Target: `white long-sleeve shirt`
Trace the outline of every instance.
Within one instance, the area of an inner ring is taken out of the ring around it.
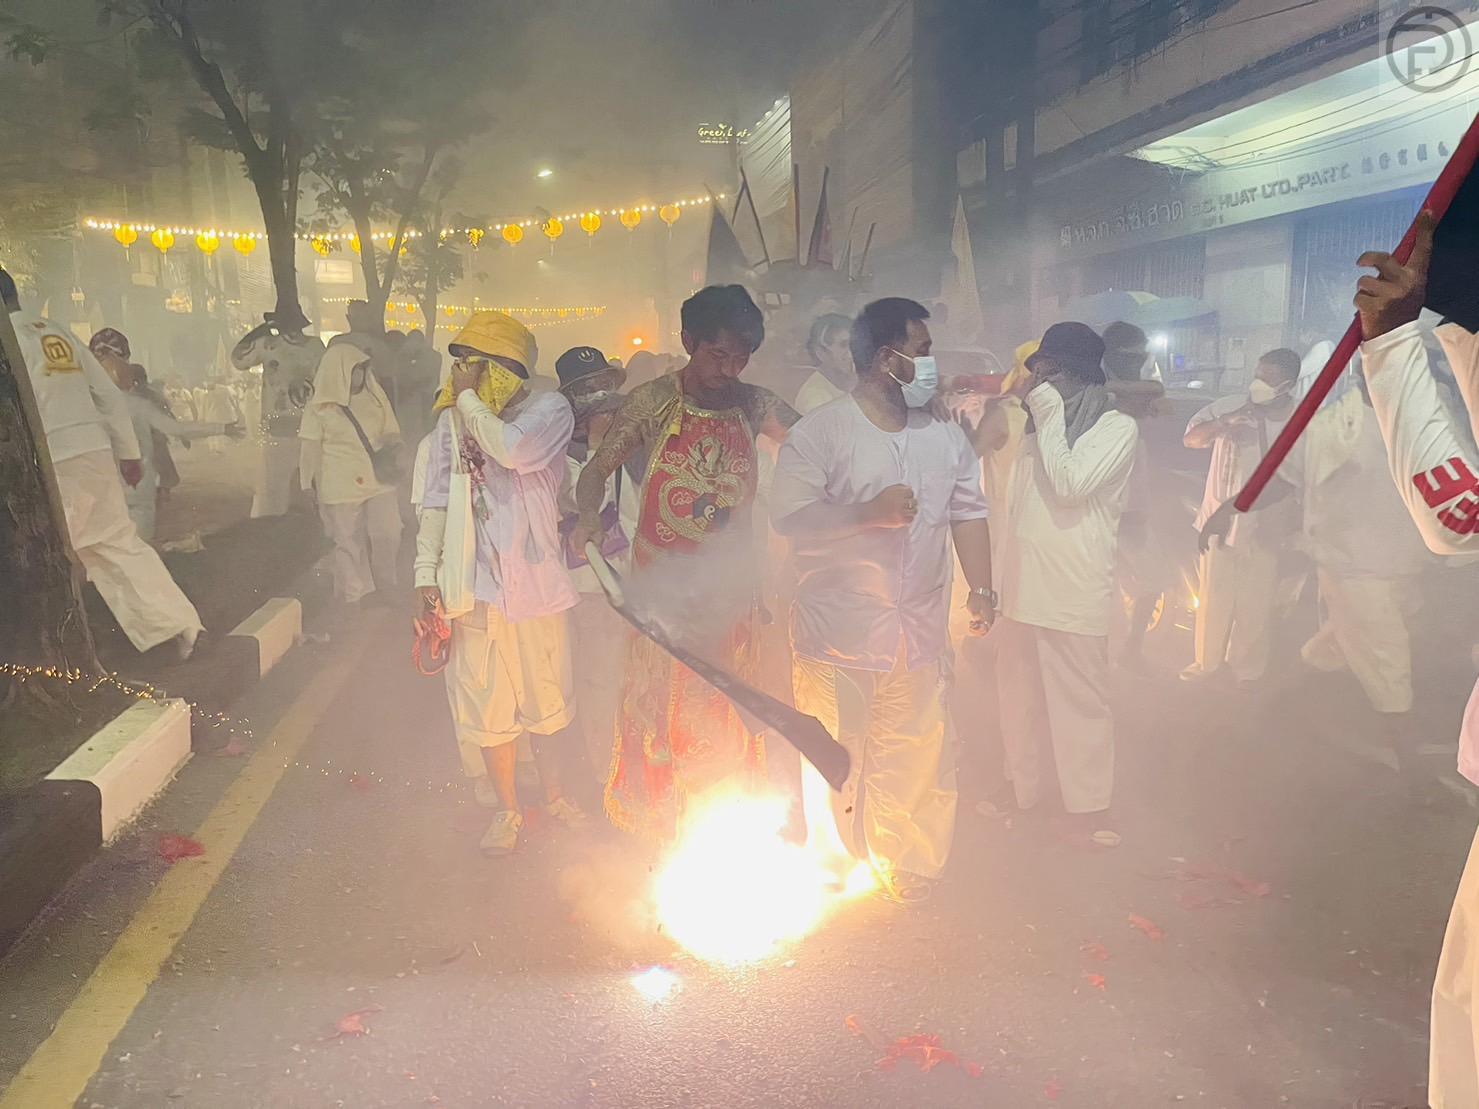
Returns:
[[[1003,615],[1017,622],[1080,635],[1106,636],[1109,629],[1118,527],[1127,500],[1138,435],[1135,419],[1120,411],[1108,411],[1069,448],[1067,441],[1062,397],[1053,386],[1044,383],[1033,390],[1025,400],[1037,432],[1025,438],[1013,473],[1003,554],[1001,601]]]
[[[1479,461],[1444,404],[1430,370],[1419,326],[1414,321],[1362,345],[1363,364],[1373,405],[1381,427],[1393,479],[1429,549],[1448,555],[1479,551]],[[1471,421],[1479,421],[1479,342],[1474,335],[1450,325],[1440,329],[1439,337],[1445,347]],[[1479,786],[1479,688],[1477,684],[1467,708],[1460,736],[1458,769],[1468,780]]]
[[[112,451],[119,460],[138,460],[141,456],[138,440],[124,396],[82,341],[33,311],[19,310],[10,314],[33,387],[52,463],[97,451]]]
[[[140,449],[140,459],[148,475],[154,468],[154,445],[153,432],[184,440],[221,435],[225,433],[227,424],[216,422],[179,421],[149,397],[133,392],[124,394]]]
[[[473,496],[481,501],[487,513],[476,527],[477,565],[474,590],[478,600],[498,606],[508,620],[517,621],[553,614],[573,607],[580,601],[567,570],[559,530],[558,494],[575,417],[567,400],[556,392],[536,393],[496,414],[470,389],[458,395],[457,409],[462,421],[464,442],[454,445],[452,413],[443,411],[429,441],[415,571],[417,587],[434,585],[443,547],[453,450],[481,454],[481,481],[474,480]]]
[[[1240,492],[1273,441],[1282,430],[1290,413],[1282,408],[1277,418],[1253,403],[1245,392],[1219,398],[1196,413],[1188,423],[1187,434],[1202,425],[1227,418],[1236,412],[1243,411],[1257,421],[1252,434],[1246,438],[1230,433],[1217,434],[1212,443],[1208,474],[1202,503],[1193,523],[1196,530],[1200,531],[1216,510]],[[1288,525],[1286,520],[1271,520],[1265,515],[1237,514],[1230,523],[1224,544],[1235,547],[1241,537],[1247,540],[1257,539],[1259,531],[1270,530],[1278,534]]]

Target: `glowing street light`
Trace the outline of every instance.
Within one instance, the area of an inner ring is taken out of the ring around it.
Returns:
[[[536,176],[541,179],[546,179],[552,177],[554,171],[550,168],[546,167],[538,170]]]

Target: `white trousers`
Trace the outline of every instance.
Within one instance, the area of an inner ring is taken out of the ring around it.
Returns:
[[[332,560],[336,597],[353,604],[378,588],[389,589],[397,583],[396,563],[399,550],[402,525],[397,497],[393,491],[387,491],[362,502],[350,504],[320,504],[320,515],[327,535],[334,545]]]
[[[286,439],[268,436],[259,443],[259,457],[254,498],[251,513],[252,518],[279,516],[285,514],[291,506],[294,490],[298,484],[296,476],[300,455],[300,446],[298,438]]]
[[[89,577],[135,648],[143,652],[187,631],[201,631],[202,625],[197,611],[172,578],[156,551],[143,541],[129,515],[116,462],[111,451],[93,451],[55,464],[70,539]]]
[[[152,542],[155,536],[159,487],[159,475],[151,465],[145,467],[144,476],[135,488],[124,487],[125,500],[130,518],[134,523],[140,538],[147,542]]]
[[[832,796],[833,815],[844,845],[854,857],[869,859],[877,866],[932,878],[941,874],[951,848],[958,800],[946,743],[949,725],[943,664],[935,662],[910,671],[899,665],[890,673],[845,668],[797,656],[792,667],[796,708],[817,718],[849,752],[852,760],[850,777],[842,790]]]
[[[1108,637],[1079,635],[1001,619],[990,635],[996,642],[997,678],[1006,761],[1019,808],[1031,809],[1041,801],[1044,757],[1050,754],[1056,768],[1064,809],[1070,813],[1094,813],[1110,808],[1114,774],[1114,723],[1108,700]]]
[[[1428,1100],[1431,1109],[1472,1109],[1479,1104],[1479,1030],[1474,1021],[1474,1001],[1479,982],[1479,834],[1476,834],[1453,904],[1436,973],[1431,1004],[1430,1049]]]
[[[1205,673],[1215,673],[1227,662],[1238,680],[1255,681],[1263,677],[1269,658],[1271,624],[1277,581],[1277,553],[1254,541],[1246,540],[1232,548],[1215,543],[1201,558],[1200,600],[1196,616],[1195,655],[1197,667]]]
[[[1314,668],[1329,672],[1349,668],[1361,684],[1373,709],[1380,714],[1408,713],[1413,705],[1410,638],[1404,614],[1413,610],[1418,596],[1414,581],[1332,573],[1321,566],[1318,571],[1320,596],[1325,608],[1325,618],[1317,633],[1302,647],[1302,657]]]

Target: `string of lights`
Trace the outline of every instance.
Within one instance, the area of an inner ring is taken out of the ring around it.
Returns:
[[[471,305],[439,305],[440,312],[449,318],[477,311],[492,310],[515,316],[525,316],[533,318],[564,318],[603,315],[608,308],[604,305],[526,306],[514,306],[475,303]],[[420,311],[420,305],[414,301],[388,301],[386,307],[388,312],[402,311],[413,316]],[[364,298],[346,297],[322,298],[321,303],[335,305],[347,304]]]
[[[645,215],[654,214],[670,227],[685,210],[728,198],[725,193],[672,200],[661,204],[633,203],[617,207],[579,209],[547,217],[503,220],[483,225],[441,228],[438,233],[439,240],[462,235],[476,248],[489,231],[498,234],[513,245],[523,238],[523,229],[538,228],[552,241],[563,235],[565,223],[574,222],[591,237],[598,233],[604,217],[616,218],[628,231],[637,228]],[[223,242],[230,241],[242,254],[249,254],[258,242],[268,238],[265,232],[254,229],[235,229],[156,220],[133,220],[107,216],[84,217],[81,225],[88,230],[111,232],[122,246],[129,247],[144,233],[160,252],[168,252],[178,236],[191,236],[203,253],[212,254]],[[352,230],[295,231],[296,240],[317,244],[348,243],[357,250],[362,237]],[[388,243],[395,239],[395,231],[374,231],[370,237],[374,241]],[[424,234],[415,229],[406,229],[402,239],[420,239]]]
[[[0,663],[0,676],[9,676],[22,683],[39,679],[58,681],[70,686],[89,683],[83,693],[92,694],[105,687],[110,687],[137,700],[159,702],[180,699],[147,683],[128,681],[120,678],[117,673],[91,674],[75,669],[69,670],[51,666],[30,666],[14,663]],[[194,719],[200,719],[214,728],[225,730],[228,735],[244,739],[251,739],[251,730],[241,721],[227,715],[203,709],[199,704],[186,700]]]

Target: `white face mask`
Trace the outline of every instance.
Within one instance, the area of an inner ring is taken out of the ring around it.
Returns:
[[[939,379],[936,359],[931,355],[920,356],[912,359],[895,350],[894,353],[912,362],[915,369],[914,379],[909,382],[901,381],[891,373],[887,375],[900,384],[905,404],[911,408],[921,408],[927,406],[936,395]]]
[[[1283,387],[1275,387],[1260,379],[1255,379],[1250,386],[1249,392],[1252,403],[1256,405],[1268,405],[1285,395],[1287,389]]]

